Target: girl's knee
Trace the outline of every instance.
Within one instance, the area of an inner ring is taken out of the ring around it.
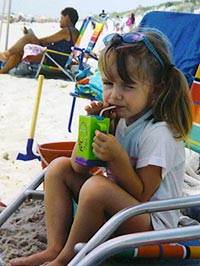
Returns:
[[[65,157],[61,157],[54,159],[49,165],[47,169],[46,175],[45,176],[45,180],[50,180],[48,179],[54,178],[59,176],[60,177],[67,175],[68,172],[71,171],[71,163],[69,158]]]
[[[50,163],[49,168],[56,168],[56,170],[59,170],[57,171],[62,170],[60,171],[66,170],[69,166],[71,169],[71,162],[70,158],[66,157],[60,157],[55,159]]]
[[[95,175],[97,176],[93,176],[86,181],[83,185],[80,192],[80,197],[85,197],[90,198],[90,200],[97,198],[101,198],[105,196],[105,195],[108,191],[109,186],[108,183],[111,182],[111,181],[106,178],[105,177],[100,175]]]

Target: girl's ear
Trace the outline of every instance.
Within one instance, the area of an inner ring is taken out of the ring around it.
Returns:
[[[164,88],[164,82],[162,82],[158,85],[155,85],[153,89],[152,98],[152,104],[154,104],[156,100],[161,93],[161,92]]]
[[[154,94],[158,96],[161,92],[163,90],[165,83],[164,85],[164,81],[163,81],[159,84],[154,86],[154,90],[153,93]]]

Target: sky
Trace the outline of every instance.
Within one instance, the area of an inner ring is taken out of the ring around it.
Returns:
[[[37,15],[42,16],[60,18],[60,11],[66,7],[73,7],[77,9],[79,13],[80,18],[84,18],[89,15],[94,14],[98,14],[104,9],[108,13],[116,12],[125,11],[137,8],[139,6],[149,6],[167,2],[167,0],[107,0],[68,0],[70,1],[62,0],[0,0],[0,9],[1,13],[7,14],[9,8],[9,4],[11,4],[11,11],[16,14]]]

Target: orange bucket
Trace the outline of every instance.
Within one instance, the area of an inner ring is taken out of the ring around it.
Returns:
[[[70,141],[68,142],[63,142],[47,143],[39,145],[38,146],[38,152],[41,157],[41,164],[43,169],[53,160],[59,157],[63,157],[61,156],[67,157],[71,157],[72,151],[74,147],[75,143],[75,141]]]

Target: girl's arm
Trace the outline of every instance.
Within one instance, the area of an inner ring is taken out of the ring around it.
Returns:
[[[127,153],[123,148],[116,138],[112,135],[108,134],[108,135],[104,134],[99,131],[96,131],[96,136],[94,140],[93,146],[95,155],[101,159],[107,161],[114,177],[115,177],[117,183],[125,190],[133,196],[140,202],[145,202],[149,200],[152,195],[158,188],[161,182],[161,168],[156,166],[151,165],[141,168],[136,171],[134,170],[129,157]]]
[[[87,174],[88,173],[89,175],[89,172],[92,167],[85,166],[77,163],[75,162],[76,156],[77,143],[76,143],[72,153],[71,159],[71,163],[73,170],[77,173],[83,174]]]

